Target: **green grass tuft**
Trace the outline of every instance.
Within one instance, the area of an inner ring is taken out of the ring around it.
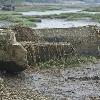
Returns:
[[[19,24],[29,27],[36,27],[36,24],[33,22],[39,21],[39,19],[33,19],[32,21],[31,17],[29,20],[29,18],[25,18],[24,16],[24,19],[20,13],[10,12],[4,12],[4,14],[1,10],[0,12],[0,21],[5,21],[15,24]]]
[[[55,68],[62,68],[73,67],[74,66],[75,68],[76,64],[78,66],[81,64],[89,62],[94,63],[98,60],[94,57],[92,56],[71,56],[71,57],[59,59],[54,60],[52,59],[48,61],[44,62],[37,63],[37,64],[35,65],[41,69]]]

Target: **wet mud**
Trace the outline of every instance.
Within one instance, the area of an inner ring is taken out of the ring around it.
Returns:
[[[32,71],[26,71],[16,76],[12,76],[11,78],[11,75],[3,76],[2,77],[7,86],[10,88],[18,89],[18,88],[22,89],[26,88],[26,90],[31,90],[31,93],[35,91],[38,94],[45,97],[49,97],[49,99],[42,99],[45,100],[99,100],[100,98],[100,64],[96,64],[88,63],[89,64],[80,65],[79,67],[75,67],[63,69],[53,69]],[[27,99],[30,100],[34,100],[32,99]],[[14,100],[16,100],[15,98]],[[22,100],[24,100],[23,98]]]

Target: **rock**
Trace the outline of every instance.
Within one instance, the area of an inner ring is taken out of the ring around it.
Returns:
[[[22,71],[26,69],[28,63],[27,62],[27,50],[18,42],[16,40],[15,34],[12,30],[8,29],[0,29],[0,70],[4,70],[8,72],[15,73],[13,72],[18,72]]]

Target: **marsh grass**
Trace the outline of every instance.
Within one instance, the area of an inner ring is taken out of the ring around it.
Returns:
[[[35,11],[39,11],[37,10],[41,9],[41,11],[44,10],[49,10],[47,9],[52,10],[57,9],[61,9],[60,6],[55,6],[55,8],[53,4],[53,6],[51,5],[48,6],[48,5],[44,7],[42,4],[40,7],[40,9],[36,4],[33,8],[33,6],[27,7],[25,6],[22,7],[22,8],[18,7],[18,8],[20,12],[14,11],[15,12],[11,11],[0,11],[0,20],[8,21],[15,24],[19,24],[30,27],[36,27],[36,23],[35,25],[36,22],[41,22],[41,19],[49,18],[52,19],[56,19],[54,18],[59,19],[74,20],[78,20],[82,18],[88,18],[86,17],[90,18],[95,21],[100,22],[100,14],[96,14],[82,13],[83,12],[77,13],[64,13],[57,15],[58,14],[50,15],[32,16],[24,16],[20,13],[22,9],[23,10],[24,8],[25,12],[27,8],[28,11],[28,7],[29,7],[29,11],[31,9],[35,9]]]
[[[95,21],[100,22],[100,14],[93,14],[85,13],[79,12],[81,13],[62,13],[58,15],[57,14],[51,15],[44,15],[38,16],[34,16],[34,18],[38,18],[45,19],[46,18],[47,19],[48,18],[53,19],[57,18],[55,19],[60,19],[73,20],[78,20],[82,18],[89,18]]]
[[[100,6],[96,7],[91,7],[84,10],[84,11],[93,12],[100,12]]]
[[[39,21],[39,19],[34,19],[33,17],[33,19],[29,17],[30,18],[27,18],[23,17],[20,13],[9,11],[10,12],[4,11],[5,12],[0,11],[0,21],[6,21],[14,24],[18,24],[29,27],[36,27],[36,24],[33,22]]]
[[[36,18],[33,16],[22,16],[22,18],[24,18],[28,20],[28,21],[35,22],[41,22],[41,18]]]

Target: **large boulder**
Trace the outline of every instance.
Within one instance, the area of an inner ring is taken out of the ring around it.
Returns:
[[[27,66],[27,50],[18,42],[16,40],[15,34],[12,30],[8,29],[0,29],[0,70],[5,70],[12,73],[17,72],[19,72],[25,70]]]

